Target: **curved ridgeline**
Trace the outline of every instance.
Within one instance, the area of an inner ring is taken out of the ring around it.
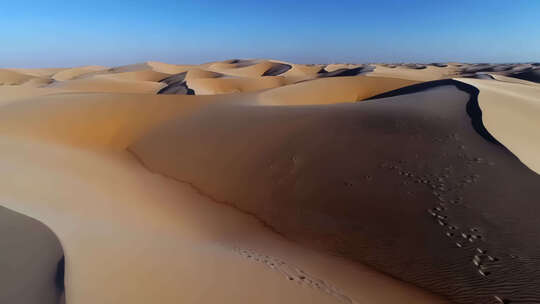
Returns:
[[[50,229],[43,224],[31,218],[0,206],[0,303],[21,304],[56,304],[64,302],[64,262],[63,251],[59,241]]]
[[[317,106],[217,106],[189,117],[173,121],[160,127],[130,147],[148,168],[173,178],[191,183],[207,195],[252,214],[286,237],[340,256],[366,263],[392,276],[445,296],[458,303],[531,303],[540,301],[540,244],[536,214],[540,214],[540,206],[535,198],[540,195],[540,178],[493,138],[483,126],[474,87],[451,79],[411,87],[385,94],[378,99],[358,103]]]

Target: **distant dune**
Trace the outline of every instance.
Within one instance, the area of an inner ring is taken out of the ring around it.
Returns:
[[[81,76],[82,75],[94,72],[106,70],[108,68],[101,66],[85,66],[87,67],[73,68],[69,69],[65,69],[56,73],[52,76],[53,79],[57,81],[63,81],[73,79]]]
[[[238,303],[473,303],[540,303],[540,244],[539,232],[540,150],[540,85],[537,78],[538,64],[395,63],[308,65],[265,59],[233,59],[196,65],[183,65],[149,62],[113,67],[94,66],[52,69],[0,69],[0,186],[0,241],[2,245],[0,281],[0,303]]]

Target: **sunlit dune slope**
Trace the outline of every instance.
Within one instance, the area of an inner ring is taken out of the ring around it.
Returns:
[[[2,138],[0,144],[3,154],[0,164],[5,173],[0,179],[0,199],[7,207],[33,216],[49,226],[60,237],[66,258],[66,303],[115,303],[119,300],[137,304],[157,301],[166,304],[211,302],[232,303],[256,301],[262,303],[360,303],[364,302],[391,303],[403,300],[418,303],[446,303],[444,301],[419,289],[382,275],[366,267],[304,249],[270,231],[252,217],[201,196],[189,186],[149,172],[129,154],[89,151],[44,143]]]
[[[30,137],[36,140],[43,140],[78,146],[91,147],[108,147],[118,149],[124,148],[150,128],[169,118],[183,115],[200,108],[216,100],[216,98],[181,96],[163,96],[142,94],[78,93],[65,93],[67,94],[50,95],[20,100],[3,106],[0,111],[0,135],[5,136]]]
[[[444,67],[440,67],[429,65],[424,68],[420,69],[412,68],[405,66],[400,66],[390,67],[378,64],[373,72],[366,74],[369,76],[385,77],[406,79],[418,81],[429,81],[441,79],[450,78],[457,74],[459,68],[451,65]]]
[[[68,69],[69,68],[10,68],[7,70],[9,70],[17,72],[28,75],[39,77],[50,77],[56,73],[60,72],[60,71]]]
[[[512,83],[501,81],[495,81],[465,78],[460,79],[460,81],[465,82],[474,86],[479,89],[479,103],[483,110],[485,126],[494,136],[514,153],[524,163],[533,170],[540,173],[540,85],[528,85],[521,83]]]
[[[249,77],[272,76],[276,76],[283,73],[287,71],[291,67],[285,67],[287,64],[280,63],[264,60],[260,61],[255,61],[249,64],[241,63],[237,63],[221,62],[213,63],[207,66],[208,70],[228,75],[242,77]]]
[[[52,75],[52,79],[56,80],[57,81],[63,81],[73,79],[81,76],[85,74],[91,73],[99,71],[103,71],[107,69],[106,67],[100,66],[86,66],[82,67],[67,69],[60,71]]]
[[[5,85],[19,85],[31,79],[37,77],[30,75],[21,73],[16,71],[12,71],[7,69],[0,69],[0,84]]]
[[[52,94],[57,94],[67,92],[67,90],[63,90],[52,88],[45,88],[27,87],[23,85],[21,86],[0,86],[0,105],[26,99],[30,97],[34,97]]]
[[[52,83],[47,87],[73,91],[90,92],[106,92],[129,93],[140,93],[153,94],[166,85],[162,83],[151,81],[141,81],[115,78],[113,74],[109,75],[105,74],[103,75],[95,75],[90,77],[59,82]]]
[[[350,77],[328,78],[307,81],[270,90],[261,93],[258,97],[260,103],[270,105],[298,105],[321,104],[329,104],[343,102],[353,102],[368,98],[381,93],[416,83],[415,81],[391,78],[355,76],[357,77]]]
[[[207,95],[222,94],[244,92],[250,92],[279,87],[284,85],[288,82],[283,78],[278,76],[264,76],[266,77],[252,78],[206,78],[190,79],[188,82],[188,86],[195,91],[195,95]]]
[[[295,64],[291,64],[291,69],[280,75],[286,78],[293,82],[295,82],[315,78],[319,76],[319,72],[325,67],[322,65],[311,65]]]

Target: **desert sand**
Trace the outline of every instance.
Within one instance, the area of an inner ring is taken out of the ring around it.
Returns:
[[[426,64],[361,64],[305,65],[265,59],[234,59],[197,65],[179,65],[151,62],[115,67],[94,66],[56,69],[0,69],[0,167],[4,173],[0,178],[0,233],[10,250],[0,261],[4,265],[18,262],[17,270],[0,274],[0,302],[25,303],[99,303],[534,303],[540,301],[540,242],[538,236],[540,149],[539,127],[540,89],[537,78],[538,64],[487,65],[450,63]],[[39,257],[26,264],[30,252]]]

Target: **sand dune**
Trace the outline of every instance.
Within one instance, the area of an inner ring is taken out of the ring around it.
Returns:
[[[122,80],[139,81],[147,81],[158,82],[164,78],[170,76],[170,74],[159,72],[152,70],[140,70],[142,71],[123,72],[115,73],[106,75],[107,78],[114,79]]]
[[[367,66],[362,66],[351,68],[347,68],[333,69],[329,72],[325,69],[324,69],[319,73],[319,77],[337,77],[350,76],[354,76],[371,72],[376,68],[374,66],[366,65]]]
[[[0,303],[62,302],[61,279],[55,280],[62,254],[66,257],[66,303],[304,303],[534,303],[540,301],[540,258],[537,220],[540,171],[538,125],[540,86],[534,82],[513,77],[537,69],[533,64],[353,64],[305,65],[264,59],[237,59],[196,65],[179,65],[151,62],[109,68],[91,67],[68,69],[0,69],[0,95],[0,169],[0,204],[23,215],[0,208],[0,238],[13,244],[0,263],[19,262],[17,270],[0,273]],[[40,251],[32,267],[24,262]],[[28,284],[27,294],[16,291]],[[51,230],[62,244],[62,252]]]
[[[35,78],[35,76],[25,74],[18,72],[5,69],[0,69],[0,85],[19,85],[24,83],[31,79]]]
[[[36,68],[35,69],[29,68],[11,68],[7,70],[9,70],[28,75],[39,77],[51,77],[55,74],[59,72],[68,69],[66,68],[42,68],[44,69]]]
[[[285,72],[290,69],[290,65],[274,62],[263,60],[265,61],[259,61],[253,64],[246,65],[237,63],[220,62],[209,65],[208,68],[211,72],[212,71],[232,76],[255,78],[262,76],[276,76],[280,74]]]
[[[284,85],[288,82],[283,77],[277,76],[264,76],[266,77],[252,78],[207,78],[191,79],[188,83],[189,87],[194,90],[196,95],[207,95],[222,94],[244,92],[250,92],[279,87]]]
[[[55,304],[59,303],[63,293],[63,269],[58,266],[63,257],[63,251],[57,238],[46,226],[24,215],[16,213],[0,206],[0,247],[3,251],[0,255],[0,268],[2,272],[0,276],[0,303],[22,304],[33,303]]]
[[[295,64],[291,64],[292,68],[280,75],[286,78],[291,80],[293,82],[303,81],[304,80],[317,78],[324,67],[323,65],[311,65]]]
[[[269,231],[253,218],[202,197],[187,186],[150,173],[129,155],[90,152],[35,143],[3,140],[0,144],[4,152],[0,165],[8,172],[20,172],[24,174],[2,177],[0,197],[9,207],[28,214],[33,214],[52,228],[60,238],[66,255],[66,303],[117,303],[119,298],[132,304],[158,301],[162,303],[239,302],[256,300],[261,303],[353,303],[367,301],[390,304],[402,299],[425,303],[443,303],[436,298],[406,284],[387,278],[365,267],[303,249]],[[37,181],[45,186],[39,191],[27,191],[34,188]],[[383,288],[392,288],[396,293],[385,293]]]
[[[157,129],[131,147],[147,166],[158,172],[194,184],[210,196],[256,215],[273,228],[289,237],[374,266],[395,276],[464,303],[478,303],[505,296],[517,300],[536,299],[540,297],[535,287],[540,278],[529,266],[534,260],[525,257],[537,256],[536,247],[529,245],[535,238],[519,241],[524,231],[533,236],[536,228],[534,217],[524,221],[519,210],[536,210],[539,206],[530,198],[536,195],[540,178],[503,147],[490,142],[474,129],[470,122],[478,119],[468,92],[475,89],[455,82],[443,82],[432,89],[422,92],[355,104],[301,107],[280,107],[224,106],[169,123]],[[472,262],[473,258],[482,260],[483,266],[476,269]],[[508,293],[501,286],[514,290],[520,290],[520,294]],[[507,181],[509,176],[519,183],[510,185]],[[207,151],[220,151],[219,159]],[[512,197],[512,206],[506,203],[506,197]],[[395,248],[400,248],[399,256],[395,254]]]
[[[169,64],[160,62],[150,61],[151,62],[147,62],[147,65],[151,67],[154,71],[162,73],[171,74],[175,74],[183,72],[193,67],[192,65],[181,65]]]
[[[70,80],[81,76],[82,75],[94,72],[106,70],[108,68],[101,66],[85,66],[83,67],[67,69],[60,71],[51,76],[51,78],[57,81],[61,81]]]
[[[519,83],[527,85],[539,85],[537,83],[521,79],[513,77],[504,76],[499,74],[490,74],[493,78],[493,79],[505,82]]]
[[[185,78],[188,81],[195,79],[208,78],[215,78],[222,77],[223,75],[219,73],[213,72],[198,68],[191,68],[193,69],[189,69],[186,73]]]
[[[416,83],[415,81],[391,78],[373,77],[342,77],[338,78],[327,78],[308,81],[286,86],[263,92],[257,97],[262,104],[273,105],[298,105],[321,104],[329,104],[343,102],[353,102],[368,98],[381,93]]]
[[[192,68],[188,70],[188,71],[172,75],[161,80],[161,82],[165,83],[168,85],[160,90],[157,94],[170,94],[191,95],[195,94],[193,90],[189,88],[192,80],[200,79],[217,78],[224,75],[218,73],[205,70],[198,68]]]
[[[481,77],[488,74],[492,76],[496,75],[513,77],[514,78],[537,83],[540,82],[540,68],[532,64],[468,64],[462,66],[460,70],[460,76],[467,77],[478,78],[482,79],[487,77]]]
[[[49,95],[21,100],[5,105],[0,110],[0,133],[4,136],[31,137],[35,140],[42,140],[83,147],[123,149],[149,129],[168,119],[186,114],[196,110],[210,103],[219,101],[219,99],[202,97],[192,98],[188,96],[164,96],[140,94],[82,93],[68,93],[64,94]]]
[[[489,81],[463,78],[458,80],[471,84],[480,90],[479,97],[479,103],[483,110],[484,122],[486,126],[495,137],[515,154],[523,163],[536,172],[540,173],[540,131],[540,121],[538,118],[540,114],[540,86],[533,86],[517,83],[513,83],[497,81]]]
[[[352,64],[328,64],[330,65],[326,65],[324,68],[327,72],[331,72],[342,69],[353,69],[361,66],[362,65]]]
[[[47,87],[52,88],[56,88],[65,90],[87,92],[107,92],[130,93],[144,93],[151,94],[155,93],[165,86],[164,84],[152,81],[142,81],[122,79],[118,79],[112,75],[95,75],[91,77],[52,83]]]
[[[56,94],[68,91],[65,91],[53,88],[42,88],[28,87],[24,86],[0,86],[0,105],[2,105],[20,100],[26,99],[30,97],[34,97],[52,94]]]
[[[515,73],[510,75],[513,77],[533,82],[540,83],[540,68],[536,68],[536,69]]]
[[[377,64],[374,71],[366,75],[368,76],[389,77],[406,79],[418,81],[429,81],[450,78],[457,74],[460,68],[453,66],[449,65],[445,67],[427,66],[422,69],[411,68],[406,66],[399,66],[389,67]]]

